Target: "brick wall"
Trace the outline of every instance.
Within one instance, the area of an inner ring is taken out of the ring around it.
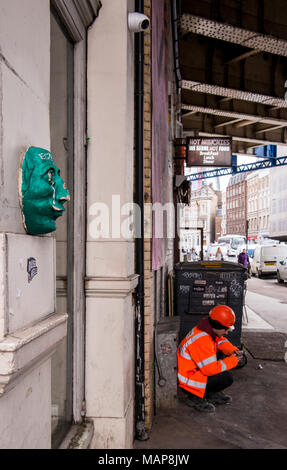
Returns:
[[[154,394],[154,325],[155,321],[154,310],[154,274],[152,270],[152,242],[151,238],[146,238],[144,244],[144,248],[145,270],[144,274],[145,292],[145,399],[146,427],[149,431],[151,427],[154,408],[153,398]],[[151,154],[151,65],[151,29],[144,33],[144,177],[144,189],[145,203],[152,203],[151,169],[152,167]],[[151,0],[145,0],[144,5],[144,12],[151,20]]]

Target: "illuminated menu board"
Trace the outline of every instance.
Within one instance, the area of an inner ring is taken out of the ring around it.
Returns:
[[[205,138],[191,137],[187,137],[187,150],[186,163],[188,167],[196,166],[197,167],[232,167],[232,139],[229,137],[211,137]]]

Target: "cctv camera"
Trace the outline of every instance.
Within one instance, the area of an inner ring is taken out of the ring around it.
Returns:
[[[128,16],[128,26],[130,31],[133,32],[142,32],[148,29],[150,25],[150,21],[148,17],[146,15],[139,13],[135,12],[133,13],[129,13]]]

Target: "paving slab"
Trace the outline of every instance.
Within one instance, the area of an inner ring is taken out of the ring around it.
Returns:
[[[249,308],[263,320],[269,324],[272,325],[275,330],[287,333],[287,309],[285,301],[260,294],[248,291],[247,290],[246,299],[246,303]]]
[[[264,320],[257,314],[251,309],[247,306],[245,315],[243,316],[242,323],[242,333],[246,330],[250,331],[251,330],[261,331],[274,330],[274,328],[271,324]]]
[[[270,331],[267,332],[259,331],[255,334],[251,331],[246,330],[242,332],[241,339],[245,349],[251,354],[253,358],[257,359],[277,361],[285,361],[287,350],[287,334],[282,333],[274,331],[270,332]]]

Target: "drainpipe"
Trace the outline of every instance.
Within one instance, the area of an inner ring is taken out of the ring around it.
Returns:
[[[181,94],[182,79],[181,76],[179,58],[179,43],[178,30],[180,18],[180,1],[176,0],[170,0],[171,15],[172,27],[173,47],[174,63],[174,69],[178,93]]]
[[[145,403],[144,380],[144,235],[144,138],[144,32],[135,33],[135,113],[136,121],[135,138],[136,142],[135,146],[136,172],[136,203],[140,209],[140,220],[137,220],[136,255],[136,272],[139,276],[136,297],[136,427],[135,431],[136,439],[144,441],[149,438],[145,429]],[[135,11],[139,13],[144,13],[144,4],[143,0],[135,0]]]

